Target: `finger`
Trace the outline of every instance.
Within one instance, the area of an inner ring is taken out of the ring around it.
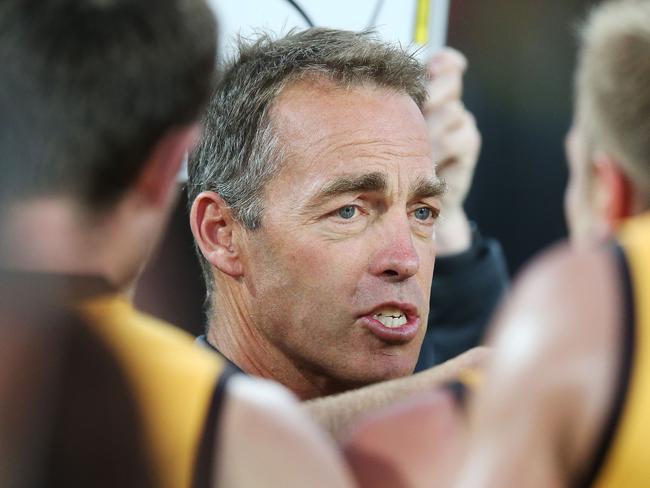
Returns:
[[[455,130],[447,133],[441,140],[441,152],[456,158],[463,164],[475,165],[479,154],[481,143],[481,136],[473,120],[473,116],[467,112],[466,118],[468,119],[462,126]]]
[[[457,129],[445,132],[435,138],[431,138],[434,159],[438,164],[440,169],[440,163],[444,163],[451,159],[459,164],[473,166],[478,158],[481,142],[481,137],[476,126],[472,115],[467,111],[463,117],[463,122]]]
[[[445,47],[433,55],[427,64],[428,73],[432,78],[440,74],[447,72],[457,72],[461,75],[464,73],[467,67],[467,59],[463,54],[453,48]]]
[[[436,161],[435,167],[436,173],[439,177],[444,177],[445,172],[451,167],[455,166],[458,162],[456,158],[448,157],[443,159]]]
[[[462,78],[456,73],[446,73],[448,74],[443,74],[430,81],[427,87],[428,99],[425,105],[425,110],[434,110],[442,104],[451,100],[459,100],[462,95],[462,91],[463,87],[462,82]]]
[[[466,116],[467,112],[462,102],[458,100],[453,100],[442,105],[435,109],[426,111],[425,116],[429,130],[429,134],[432,139],[440,136],[445,132],[449,132],[458,129],[463,123],[467,123],[469,120]]]

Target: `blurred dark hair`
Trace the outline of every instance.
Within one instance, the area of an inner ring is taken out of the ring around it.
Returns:
[[[115,202],[134,181],[153,146],[167,130],[197,120],[210,91],[216,54],[216,30],[214,16],[203,0],[1,0],[0,5],[0,174],[0,194],[4,199],[51,195],[62,195],[73,198],[95,210]]]

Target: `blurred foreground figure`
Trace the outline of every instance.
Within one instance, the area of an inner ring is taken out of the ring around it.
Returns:
[[[650,436],[650,200],[650,2],[643,0],[606,2],[594,9],[583,29],[576,81],[575,121],[566,142],[571,176],[565,199],[573,246],[554,249],[536,261],[523,275],[497,321],[494,361],[486,382],[472,408],[467,452],[459,469],[458,486],[474,487],[595,485],[617,487],[649,486],[650,468],[647,458],[647,441]]]
[[[129,382],[120,363],[108,346],[79,315],[61,305],[61,289],[53,280],[34,280],[32,275],[3,272],[0,276],[0,440],[0,487],[61,486],[95,486],[99,487],[130,486],[146,487],[157,486],[143,436],[143,426]]]
[[[201,0],[6,0],[0,3],[0,139],[1,165],[0,250],[3,284],[0,337],[12,349],[0,358],[3,375],[0,379],[0,474],[3,482],[22,484],[26,468],[38,485],[40,470],[48,483],[75,486],[210,486],[214,481],[224,486],[346,486],[351,479],[330,442],[303,415],[285,389],[265,382],[232,375],[218,356],[197,349],[189,335],[133,310],[127,294],[162,232],[177,195],[176,178],[182,159],[198,137],[198,116],[209,94],[215,59],[216,35],[213,17],[207,5]],[[46,349],[42,340],[57,337]],[[47,450],[48,436],[56,449]]]

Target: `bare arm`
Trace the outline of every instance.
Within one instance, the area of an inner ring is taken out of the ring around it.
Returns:
[[[614,381],[620,316],[615,271],[608,255],[592,252],[580,255],[562,248],[552,252],[533,265],[519,282],[501,314],[497,316],[498,329],[494,341],[494,356],[484,385],[472,406],[468,443],[458,472],[457,487],[494,487],[511,486],[544,487],[563,486],[581,476],[589,463],[608,409]]]
[[[242,377],[232,377],[227,387],[227,397],[220,425],[220,430],[217,471],[217,486],[240,487],[263,486],[302,487],[350,487],[354,485],[352,476],[339,451],[330,438],[314,424],[299,407],[297,400],[283,387],[265,380]]]
[[[341,394],[308,401],[303,404],[307,410],[316,421],[337,439],[354,421],[362,416],[418,394],[432,391],[448,382],[455,380],[463,370],[480,366],[488,356],[489,350],[483,347],[479,347],[471,350],[441,365],[408,377],[384,382]]]
[[[440,390],[432,393],[422,394],[367,417],[354,427],[341,443],[346,457],[354,472],[360,486],[376,488],[423,487],[448,487],[451,480],[444,477],[450,474],[449,466],[457,460],[466,429],[465,417],[457,410],[453,397],[448,390]]]

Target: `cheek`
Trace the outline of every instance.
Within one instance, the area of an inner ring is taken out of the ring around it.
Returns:
[[[341,243],[334,243],[312,242],[306,239],[302,240],[293,240],[282,243],[275,243],[276,248],[273,252],[273,262],[268,264],[272,270],[270,274],[276,277],[274,285],[279,293],[291,293],[302,302],[316,304],[323,300],[328,295],[345,295],[353,292],[356,284],[355,278],[359,275],[358,271],[365,265],[367,259],[363,251]],[[261,273],[269,274],[269,270],[260,269]]]
[[[291,264],[295,276],[306,288],[322,296],[328,295],[347,296],[354,291],[359,277],[363,274],[363,270],[367,268],[367,256],[364,250],[358,249],[350,244],[338,243],[326,245],[304,245],[287,255],[287,259]]]
[[[420,263],[420,267],[418,273],[418,281],[428,295],[431,285],[431,281],[434,273],[436,254],[435,246],[429,243],[419,247],[418,252]]]

